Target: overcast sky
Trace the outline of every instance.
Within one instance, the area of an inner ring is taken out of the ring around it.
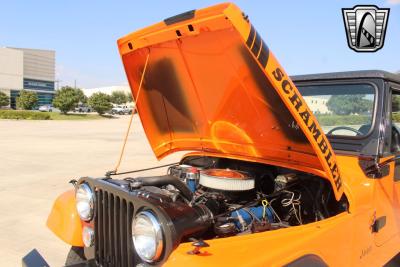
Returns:
[[[73,85],[76,78],[77,86],[85,88],[127,84],[116,44],[117,39],[131,32],[174,15],[189,10],[208,6],[218,2],[209,0],[186,1],[178,0],[115,1],[73,0],[64,1],[44,0],[31,1],[14,0],[10,1],[1,1],[0,32],[0,46],[52,49],[56,51],[57,79],[61,80],[60,85]],[[338,0],[322,1],[303,1],[239,0],[235,2],[249,15],[250,19],[275,55],[290,74],[301,74],[323,72],[368,69],[381,69],[391,71],[400,71],[400,0],[374,1],[343,1]],[[391,8],[385,44],[383,49],[375,53],[356,53],[348,48],[342,19],[341,8],[350,8],[357,4],[367,4],[365,3]]]

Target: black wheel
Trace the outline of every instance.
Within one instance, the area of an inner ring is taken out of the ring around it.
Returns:
[[[120,110],[119,115],[123,115],[125,114],[121,111]]]
[[[52,112],[52,109],[50,109],[49,112]]]
[[[84,255],[84,250],[82,247],[78,247],[72,246],[67,256],[65,264],[67,266],[76,264],[81,263],[86,261],[86,257]]]

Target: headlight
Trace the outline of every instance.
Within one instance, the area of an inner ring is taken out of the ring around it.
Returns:
[[[132,235],[134,246],[139,257],[143,260],[147,262],[152,262],[157,261],[160,257],[162,253],[163,249],[163,236],[162,229],[159,222],[153,213],[149,211],[141,211],[134,219],[132,225]]]
[[[93,216],[94,198],[93,192],[89,185],[85,183],[81,183],[78,187],[76,191],[76,207],[79,215],[81,219],[87,221],[91,220]]]

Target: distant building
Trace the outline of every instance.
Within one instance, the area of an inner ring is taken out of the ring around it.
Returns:
[[[38,106],[52,103],[55,87],[55,51],[35,49],[5,47],[0,49],[0,72],[0,91],[4,92],[10,96],[10,106],[15,109],[16,105],[16,98],[21,90],[35,91],[38,96]]]
[[[82,89],[85,95],[88,97],[95,93],[100,92],[110,95],[115,91],[123,91],[127,93],[131,93],[130,87],[126,85],[127,86],[114,86],[102,87],[94,88]]]
[[[11,91],[17,91],[23,89],[23,52],[12,49],[6,48],[0,48],[0,62],[3,62],[0,65],[0,91],[4,92],[9,96],[11,95]]]
[[[320,97],[306,96],[303,97],[309,107],[313,113],[318,114],[328,114],[333,113],[328,109],[327,105],[328,99]]]

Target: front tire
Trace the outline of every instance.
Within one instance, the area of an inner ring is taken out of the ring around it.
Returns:
[[[84,250],[82,247],[78,247],[72,246],[67,256],[65,264],[67,266],[81,263],[86,261],[86,258],[84,254]]]

